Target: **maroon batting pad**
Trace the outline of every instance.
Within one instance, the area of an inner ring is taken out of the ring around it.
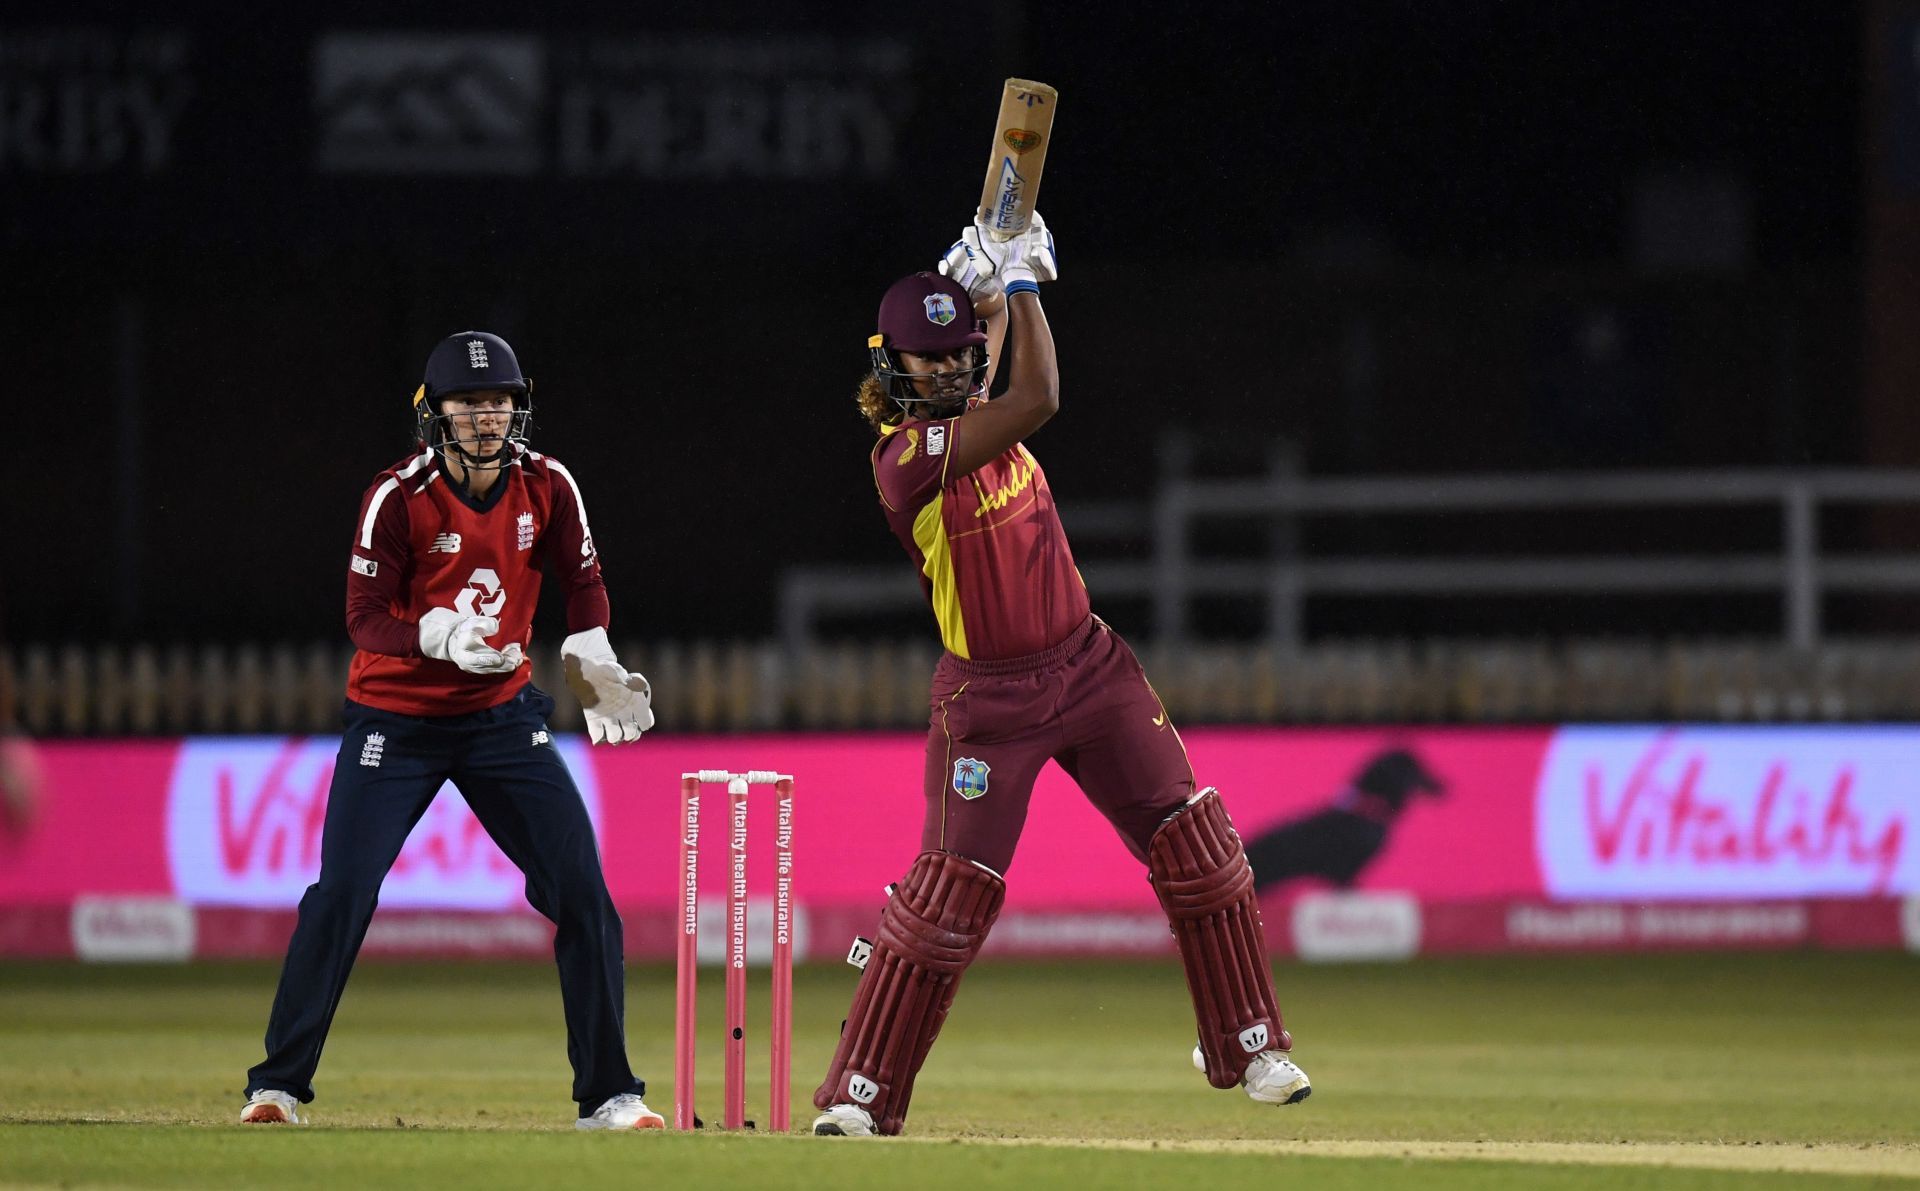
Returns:
[[[952,853],[931,850],[919,856],[884,908],[876,942],[863,974],[826,1079],[813,1095],[817,1108],[853,1103],[871,1113],[881,1134],[898,1134],[907,1113],[913,1082],[945,1020],[963,973],[977,955],[1000,909],[1005,893],[1004,880],[990,869]]]
[[[1292,1042],[1281,1023],[1251,870],[1241,841],[1216,790],[1204,790],[1159,828],[1150,842],[1148,860],[1152,883],[1176,936],[1192,998],[1209,1082],[1220,1089],[1237,1086],[1251,1058],[1264,1050],[1289,1050]]]

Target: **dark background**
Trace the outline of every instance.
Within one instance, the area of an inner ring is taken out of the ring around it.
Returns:
[[[1060,347],[1064,412],[1033,443],[1062,502],[1146,497],[1165,435],[1190,434],[1200,472],[1245,471],[1285,437],[1315,474],[1890,462],[1872,410],[1872,199],[1905,158],[1879,154],[1878,72],[1898,58],[1893,3],[1319,3],[1181,8],[1002,3],[903,24],[900,4],[639,7],[624,16],[585,6],[329,7],[301,16],[187,2],[147,11],[15,0],[0,19],[0,307],[15,455],[6,470],[5,634],[13,640],[317,639],[338,634],[346,552],[360,493],[408,444],[407,401],[434,340],[473,327],[505,335],[536,382],[535,442],[580,476],[621,628],[653,637],[760,636],[772,631],[776,574],[793,563],[896,560],[865,467],[870,436],[850,405],[878,295],[899,274],[931,264],[972,214],[1002,77],[1051,81],[1063,95],[1041,203],[1060,239],[1064,276],[1045,296]],[[389,70],[371,102],[393,156],[375,169],[329,163],[344,102],[320,65],[325,38],[511,37],[540,56],[540,78],[507,80],[519,140],[497,144],[496,103],[462,66]],[[664,156],[618,161],[606,113],[642,94],[664,99]],[[175,113],[164,148],[133,134],[124,115],[136,89]],[[731,158],[714,147],[715,106],[750,115]],[[1418,629],[1418,612],[1376,604],[1369,623],[1332,629]],[[1659,524],[1633,524],[1599,545],[1658,544]],[[1320,549],[1353,544],[1328,525]],[[856,146],[843,128],[883,128]]]

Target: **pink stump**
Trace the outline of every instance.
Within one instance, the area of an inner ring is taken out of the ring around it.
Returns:
[[[681,834],[678,887],[679,892],[676,982],[674,1126],[682,1130],[694,1129],[695,1044],[698,947],[699,779],[685,778],[682,785],[680,821]]]

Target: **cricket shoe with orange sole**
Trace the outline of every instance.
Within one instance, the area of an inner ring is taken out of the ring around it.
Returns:
[[[576,1130],[665,1129],[665,1122],[661,1115],[652,1111],[638,1094],[626,1093],[614,1096],[599,1106],[595,1112],[576,1121]]]
[[[252,1093],[240,1116],[240,1122],[244,1124],[300,1124],[296,1098],[287,1092],[270,1089],[263,1089]]]

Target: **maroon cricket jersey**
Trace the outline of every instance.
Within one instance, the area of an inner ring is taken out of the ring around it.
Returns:
[[[497,649],[514,642],[528,647],[545,565],[567,591],[569,631],[607,626],[609,606],[577,483],[560,462],[515,444],[516,456],[483,500],[473,501],[444,473],[436,452],[421,452],[378,475],[363,499],[350,561],[347,600],[348,628],[357,648],[350,669],[346,695],[357,702],[401,714],[430,716],[457,715],[493,707],[514,697],[530,680],[530,663],[507,675],[470,674],[451,663],[420,655],[417,623],[432,608],[497,617],[501,630],[487,641]]]
[[[1039,653],[1062,641],[1085,621],[1090,610],[1085,586],[1073,558],[1043,471],[1023,444],[1017,444],[968,475],[949,474],[948,464],[957,436],[966,433],[964,416],[886,427],[871,456],[876,485],[889,525],[917,566],[947,649],[959,658],[974,660],[1002,659]]]

